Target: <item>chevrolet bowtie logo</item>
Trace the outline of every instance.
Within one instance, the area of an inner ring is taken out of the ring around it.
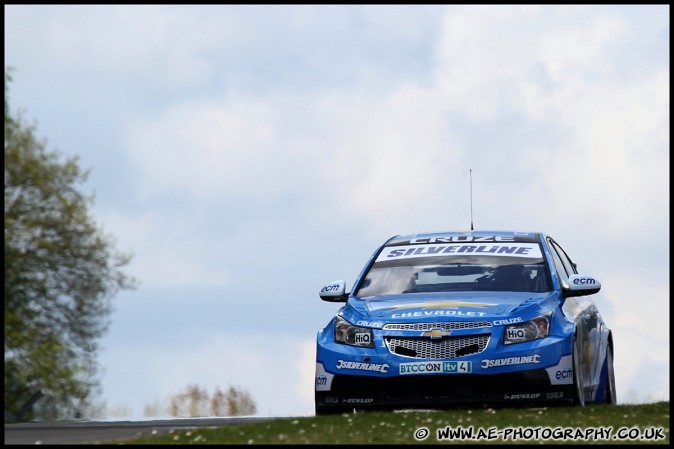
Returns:
[[[432,339],[441,339],[442,337],[450,335],[450,331],[444,331],[440,329],[431,329],[430,331],[426,331],[422,333],[421,337],[429,337]]]

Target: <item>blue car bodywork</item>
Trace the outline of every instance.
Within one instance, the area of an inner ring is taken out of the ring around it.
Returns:
[[[347,303],[317,336],[315,387],[315,407],[317,415],[355,409],[403,408],[442,408],[457,405],[543,403],[553,402],[583,405],[590,402],[616,403],[612,335],[589,296],[599,291],[600,283],[594,278],[578,274],[576,265],[554,239],[542,233],[471,231],[404,235],[391,238],[375,251],[355,282],[351,292],[347,294],[344,281],[334,281],[324,286],[319,295],[326,301]]]

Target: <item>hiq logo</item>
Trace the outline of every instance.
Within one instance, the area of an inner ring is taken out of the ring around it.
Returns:
[[[508,328],[506,331],[507,338],[511,340],[524,340],[525,338],[525,331],[522,329],[518,329]]]
[[[355,336],[355,343],[358,344],[369,344],[371,340],[371,337],[369,333],[356,333]]]
[[[560,370],[556,371],[555,376],[557,380],[566,379],[568,379],[572,377],[572,369],[563,369],[565,370]]]

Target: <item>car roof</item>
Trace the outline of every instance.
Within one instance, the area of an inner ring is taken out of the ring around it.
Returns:
[[[540,232],[528,231],[481,230],[468,230],[462,231],[428,232],[412,234],[405,234],[397,235],[388,240],[384,245],[398,245],[408,243],[448,243],[453,241],[458,242],[481,242],[498,241],[502,238],[507,238],[507,241],[526,242],[538,242],[544,234]]]

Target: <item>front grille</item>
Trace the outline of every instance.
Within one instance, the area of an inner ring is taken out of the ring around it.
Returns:
[[[476,354],[484,351],[489,342],[490,336],[489,334],[476,335],[445,338],[441,340],[433,340],[425,338],[389,337],[385,338],[386,345],[390,352],[399,356],[423,359],[448,359]]]
[[[383,327],[383,330],[400,330],[425,331],[433,329],[449,330],[470,329],[493,327],[490,322],[475,322],[469,321],[467,322],[455,322],[417,323],[397,323],[395,324],[391,323],[387,324]]]

